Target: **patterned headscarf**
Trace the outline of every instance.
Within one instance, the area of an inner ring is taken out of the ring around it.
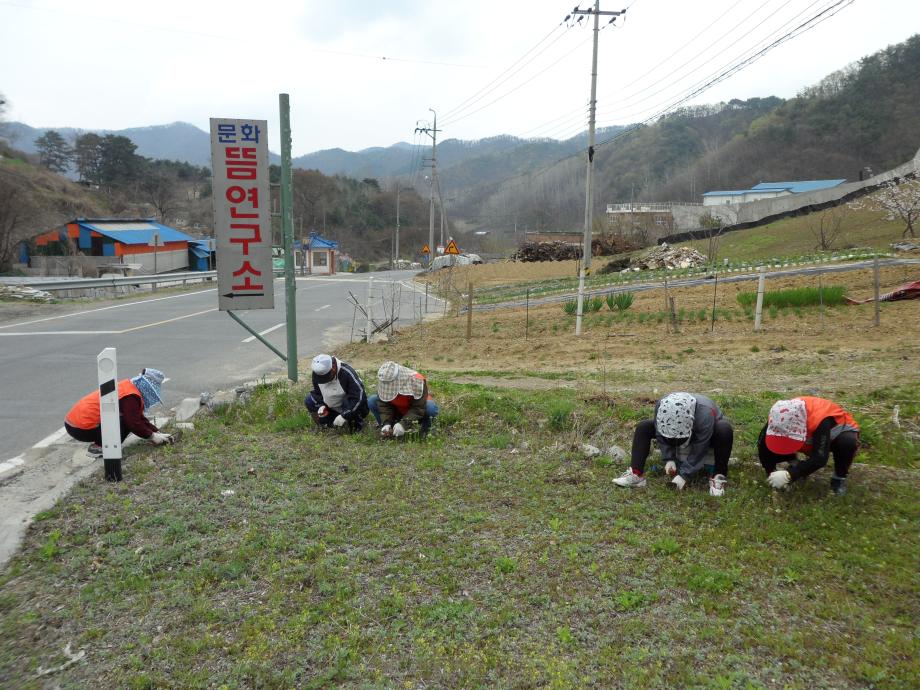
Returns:
[[[691,435],[695,418],[696,398],[689,393],[679,392],[670,394],[661,399],[657,412],[655,422],[657,432],[662,436],[669,439],[688,439]]]
[[[799,398],[777,401],[771,408],[768,419],[768,423],[765,441],[768,449],[779,455],[787,455],[797,452],[805,443],[807,436],[807,413],[805,401]]]
[[[387,361],[378,369],[378,384],[377,393],[380,400],[388,402],[400,395],[410,395],[416,399],[420,399],[424,391],[425,381],[417,372],[392,361]]]
[[[142,397],[145,409],[148,409],[162,402],[160,395],[162,384],[165,378],[165,374],[157,369],[149,368],[145,368],[141,374],[131,379],[131,381],[138,389]]]

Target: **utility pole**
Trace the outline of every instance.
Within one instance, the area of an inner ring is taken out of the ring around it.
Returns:
[[[592,250],[593,202],[593,161],[594,157],[598,49],[599,19],[600,15],[611,16],[610,24],[627,11],[600,11],[600,0],[595,0],[594,9],[581,10],[576,7],[569,16],[579,15],[584,16],[594,14],[592,67],[591,76],[591,89],[589,105],[589,121],[586,184],[586,196],[583,253],[579,278],[576,323],[576,336],[582,335],[582,321],[584,310],[585,279],[590,270]]]
[[[429,241],[428,245],[431,252],[429,255],[427,270],[431,271],[434,257],[436,253],[434,241],[434,200],[435,182],[437,174],[436,167],[436,153],[437,117],[435,110],[428,108],[434,115],[434,122],[432,127],[428,128],[416,128],[416,133],[421,132],[427,134],[432,137],[432,175],[430,189],[429,220]]]
[[[399,242],[400,220],[400,190],[399,183],[397,180],[396,187],[396,224],[395,247],[395,257],[397,270],[399,266]]]

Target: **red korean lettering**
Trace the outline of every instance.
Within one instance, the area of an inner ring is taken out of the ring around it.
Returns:
[[[235,230],[252,230],[252,237],[230,237],[230,243],[243,244],[243,255],[249,255],[249,243],[259,243],[262,241],[260,228],[260,224],[232,223],[230,225],[232,235]]]

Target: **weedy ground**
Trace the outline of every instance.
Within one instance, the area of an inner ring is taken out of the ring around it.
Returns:
[[[378,363],[387,357],[423,366],[442,411],[434,435],[425,441],[382,442],[370,428],[355,436],[314,430],[302,407],[304,385],[258,387],[249,404],[230,406],[196,420],[196,430],[172,448],[135,447],[125,462],[126,482],[112,487],[97,473],[31,526],[23,550],[0,577],[0,688],[368,687],[913,688],[920,673],[920,503],[917,499],[920,427],[916,303],[884,304],[880,329],[871,326],[871,307],[829,309],[820,331],[816,311],[765,317],[766,332],[754,335],[746,317],[717,321],[715,336],[701,322],[670,334],[655,322],[593,323],[576,345],[560,305],[530,313],[540,327],[524,341],[522,311],[477,315],[473,340],[462,338],[465,319],[446,318],[383,343],[342,350],[371,382]],[[626,491],[610,483],[627,465],[606,450],[614,443],[627,449],[635,422],[650,415],[656,395],[681,388],[713,396],[736,427],[728,493],[716,500],[701,483],[672,494],[653,457],[647,488]],[[781,494],[767,489],[755,456],[756,437],[772,401],[812,386],[852,410],[863,428],[863,446],[845,498],[828,495],[829,468]],[[659,298],[638,296],[630,312],[655,309]],[[712,294],[704,288],[679,297],[690,306]],[[599,457],[585,457],[582,442],[605,450]]]

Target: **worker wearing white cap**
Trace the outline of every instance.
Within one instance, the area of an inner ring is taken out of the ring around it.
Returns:
[[[304,402],[314,421],[319,425],[327,427],[342,427],[347,424],[351,431],[359,431],[363,428],[364,420],[368,413],[368,401],[363,383],[355,370],[349,365],[328,354],[319,354],[312,359],[312,390]]]

